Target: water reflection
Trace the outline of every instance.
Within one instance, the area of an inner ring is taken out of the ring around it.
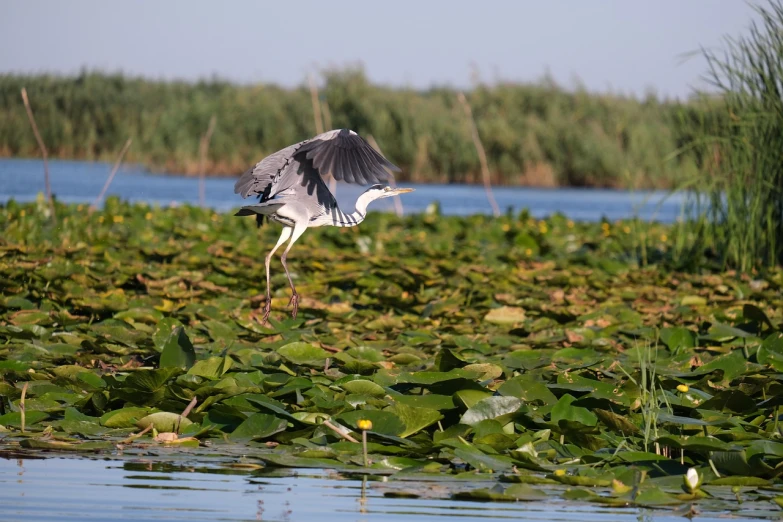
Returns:
[[[508,503],[448,500],[449,492],[482,485],[440,477],[434,482],[400,481],[390,477],[372,475],[350,476],[335,474],[327,470],[254,469],[234,467],[235,459],[196,454],[156,456],[152,455],[120,460],[75,458],[19,459],[0,458],[0,518],[6,520],[42,521],[47,520],[107,520],[128,519],[142,521],[178,520],[203,521],[275,520],[280,521],[411,521],[442,520],[446,517],[467,521],[505,520],[570,521],[577,517],[582,521],[643,522],[682,520],[681,515],[669,508],[654,511],[625,508],[614,508],[561,500],[561,490],[551,490],[552,498],[545,501]],[[698,520],[710,520],[710,516],[700,516]]]

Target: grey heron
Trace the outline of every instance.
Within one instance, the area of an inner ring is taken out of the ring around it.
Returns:
[[[266,157],[243,174],[236,182],[234,192],[245,198],[252,195],[259,195],[259,203],[241,207],[236,216],[255,215],[259,227],[265,217],[284,226],[278,241],[265,258],[265,265],[267,286],[263,322],[267,323],[271,308],[270,262],[274,253],[284,242],[289,241],[280,258],[292,292],[290,303],[293,318],[297,316],[299,297],[286,264],[287,254],[293,245],[308,228],[324,226],[351,227],[360,224],[365,218],[368,204],[375,200],[413,191],[411,188],[396,188],[381,184],[392,177],[387,170],[400,171],[397,167],[378,152],[353,130],[337,129],[328,131],[280,150]],[[342,211],[324,181],[325,175],[331,175],[334,179],[362,185],[373,184],[356,200],[354,213],[347,214]]]

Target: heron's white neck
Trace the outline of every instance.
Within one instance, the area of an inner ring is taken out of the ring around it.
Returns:
[[[337,206],[334,212],[327,216],[328,224],[339,227],[350,227],[360,224],[365,218],[368,204],[378,198],[377,193],[365,192],[359,196],[355,204],[355,212],[348,214],[343,213]]]

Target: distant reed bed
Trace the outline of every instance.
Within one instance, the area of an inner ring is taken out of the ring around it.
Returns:
[[[264,155],[314,134],[314,105],[328,128],[347,127],[374,137],[384,153],[403,169],[397,179],[416,182],[471,183],[480,181],[480,164],[456,90],[448,88],[421,90],[384,87],[370,83],[360,68],[324,71],[316,105],[306,84],[290,89],[268,84],[241,86],[216,79],[192,83],[154,81],[115,74],[86,72],[72,77],[0,75],[0,156],[38,156],[36,142],[28,124],[20,95],[22,86],[27,89],[45,142],[53,157],[113,161],[128,138],[134,141],[126,159],[154,170],[195,174],[199,169],[199,144],[214,114],[216,123],[204,164],[209,174],[237,175]],[[486,154],[493,185],[588,186],[631,188],[667,188],[698,171],[694,154],[685,153],[667,160],[667,156],[691,141],[693,128],[679,124],[681,120],[702,121],[706,108],[697,104],[661,101],[650,95],[645,100],[567,90],[546,79],[534,84],[479,85],[466,92]]]

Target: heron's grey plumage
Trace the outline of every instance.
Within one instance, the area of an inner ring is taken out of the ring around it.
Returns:
[[[281,190],[289,187],[291,181],[301,174],[300,166],[310,160],[314,168],[321,176],[332,175],[336,180],[363,185],[381,183],[389,180],[391,176],[385,169],[399,171],[398,167],[393,164],[366,142],[361,136],[347,129],[337,129],[322,133],[312,138],[287,147],[266,157],[252,168],[245,172],[235,185],[235,192],[245,198],[254,194],[265,195],[266,188],[272,188],[266,198],[272,198]]]
[[[392,179],[390,171],[400,171],[397,167],[378,152],[356,133],[348,129],[337,129],[322,133],[312,138],[287,147],[266,157],[242,175],[236,182],[234,191],[244,197],[259,195],[259,203],[242,207],[236,216],[256,215],[260,223],[264,216],[285,226],[280,239],[266,257],[267,295],[264,318],[266,323],[271,305],[269,265],[272,255],[285,241],[289,242],[281,258],[292,292],[293,315],[296,316],[298,297],[286,264],[286,256],[293,244],[307,228],[329,225],[342,227],[357,225],[365,218],[367,206],[372,200],[412,191],[412,189],[398,189],[378,184]],[[340,210],[323,177],[329,175],[340,181],[364,185],[375,184],[357,199],[355,211],[349,215]]]

